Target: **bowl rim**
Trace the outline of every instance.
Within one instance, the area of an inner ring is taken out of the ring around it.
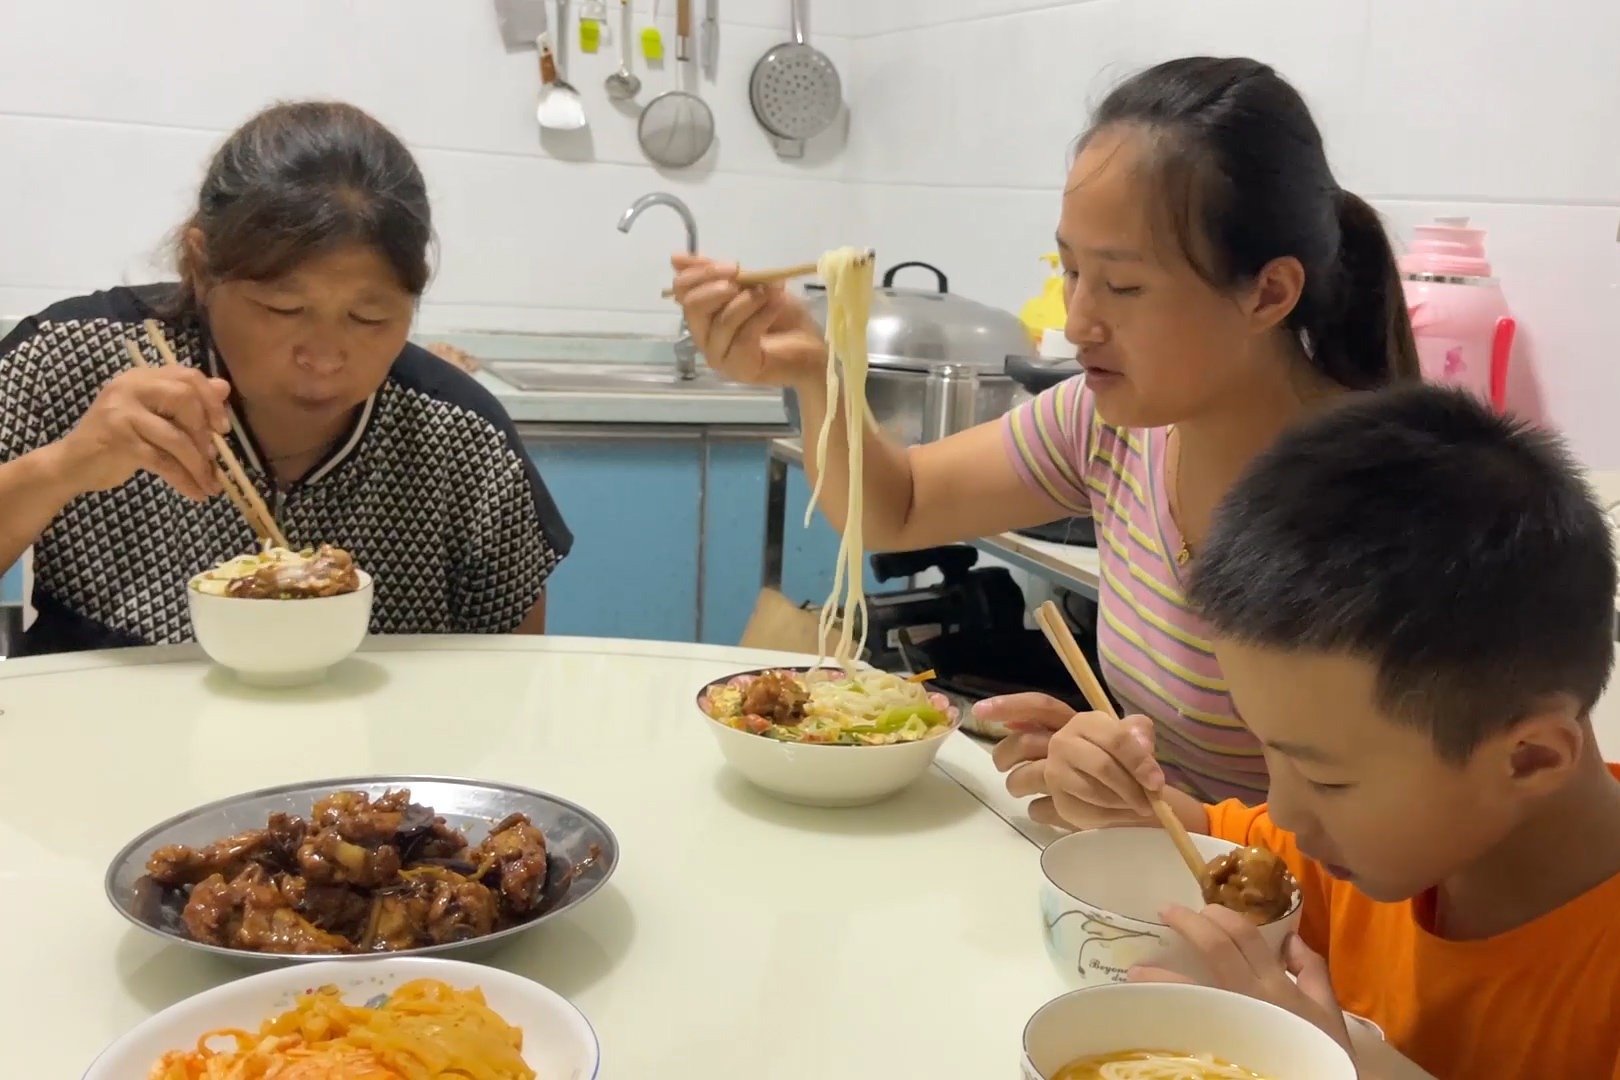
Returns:
[[[1042,849],[1039,860],[1043,881],[1053,889],[1075,901],[1104,913],[1140,924],[1170,930],[1169,925],[1161,920],[1142,918],[1116,911],[1106,906],[1081,896],[1057,883],[1048,868],[1047,854],[1067,840],[1100,832],[1148,832],[1164,834],[1162,827],[1143,825],[1121,825],[1075,831],[1055,839]],[[1262,928],[1284,923],[1302,910],[1303,892],[1296,877],[1293,903],[1283,915],[1262,924]],[[1207,834],[1196,834],[1224,843],[1230,843],[1235,850],[1245,845]]]
[[[441,981],[452,982],[450,972],[461,971],[473,979],[489,978],[492,971],[494,982],[523,982],[539,988],[552,1004],[560,1004],[580,1022],[590,1037],[592,1046],[592,1068],[588,1080],[597,1080],[601,1071],[601,1038],[587,1014],[570,998],[538,980],[499,968],[443,957],[396,954],[367,956],[363,963],[348,963],[334,957],[291,968],[278,968],[226,980],[181,998],[147,1016],[108,1043],[86,1067],[83,1076],[88,1076],[103,1060],[140,1034],[158,1026],[160,1020],[186,1004],[241,986],[288,977],[288,972],[297,972],[305,982],[315,970],[331,964],[333,977],[356,977],[367,967],[393,966],[429,969],[411,978],[434,978],[433,970],[447,971]]]
[[[229,795],[182,811],[142,831],[119,849],[110,861],[102,879],[105,899],[125,921],[167,944],[188,947],[233,960],[251,956],[284,967],[302,969],[323,962],[359,964],[378,959],[454,959],[435,955],[451,949],[502,941],[533,928],[585,902],[607,885],[622,860],[622,847],[611,827],[598,815],[574,801],[535,788],[498,781],[445,775],[414,774],[358,776],[293,782]],[[501,787],[508,790],[554,802],[580,815],[601,830],[611,844],[616,856],[599,879],[592,882],[568,903],[527,921],[465,941],[380,953],[357,953],[273,954],[214,945],[164,930],[140,920],[120,902],[114,890],[115,871],[134,852],[161,832],[184,820],[240,801],[323,787],[335,791],[354,785],[384,784],[405,787],[435,783]]]
[[[1195,998],[1221,996],[1241,999],[1260,1009],[1285,1018],[1284,1023],[1304,1025],[1336,1049],[1354,1069],[1355,1058],[1330,1035],[1305,1018],[1268,1001],[1220,988],[1190,983],[1108,983],[1073,989],[1050,999],[1037,1008],[1026,1021],[1021,1037],[1021,1052],[1025,1061],[1029,1061],[1030,1032],[1037,1019],[1048,1009],[1078,995],[1107,992],[1187,995]]]
[[[219,601],[237,603],[288,603],[309,604],[324,601],[335,601],[372,591],[374,582],[372,575],[364,569],[356,567],[359,584],[356,588],[347,592],[324,596],[295,598],[291,599],[246,597],[222,595],[203,592],[196,585],[197,580],[209,571],[205,570],[188,578],[185,586],[187,594],[211,602]]]
[[[872,745],[850,744],[788,742],[741,730],[725,723],[710,715],[704,707],[705,696],[709,691],[739,678],[777,672],[806,673],[819,670],[837,670],[834,664],[809,664],[805,665],[773,665],[741,670],[706,682],[696,692],[694,702],[697,712],[715,728],[751,739],[758,739],[770,744],[791,748],[796,752],[847,751],[852,750],[871,751],[903,751],[907,748],[928,745],[946,738],[962,728],[963,719],[959,710],[957,715],[941,732],[912,741]]]

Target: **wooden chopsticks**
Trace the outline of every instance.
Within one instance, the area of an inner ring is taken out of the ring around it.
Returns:
[[[1119,716],[1055,603],[1047,601],[1036,611],[1036,621],[1075,682],[1093,709],[1119,720]],[[1147,792],[1150,804],[1161,825],[1170,837],[1187,866],[1199,883],[1201,890],[1207,889],[1210,879],[1208,864],[1194,844],[1185,827],[1173,810],[1158,793]]]
[[[740,271],[736,276],[735,280],[738,285],[746,288],[779,283],[802,277],[815,276],[819,271],[819,262],[809,262],[783,267],[752,271]],[[674,297],[674,290],[670,288],[662,291],[661,296],[666,299]],[[868,258],[872,255],[869,249]]]
[[[289,547],[287,540],[229,445],[219,433],[210,433],[217,458],[214,464],[216,475],[226,495],[242,515],[256,536],[280,547]],[[165,366],[181,366],[156,320],[146,320],[144,324],[147,335],[162,358]],[[152,368],[134,340],[125,338],[126,349],[137,367]]]

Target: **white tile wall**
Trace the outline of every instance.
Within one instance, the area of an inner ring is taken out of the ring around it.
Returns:
[[[482,0],[286,0],[271,7],[179,0],[7,5],[0,52],[0,312],[27,312],[67,292],[150,277],[163,236],[181,216],[210,149],[229,128],[272,98],[326,95],[356,101],[395,127],[417,151],[433,189],[443,264],[423,311],[426,326],[667,330],[674,317],[656,294],[680,229],[672,216],[647,217],[628,238],[612,229],[621,207],[642,191],[667,187],[693,202],[707,248],[756,263],[796,259],[839,242],[874,243],[887,261],[921,257],[945,267],[957,291],[1014,309],[1040,286],[1067,145],[1106,89],[1141,65],[1183,53],[1250,54],[1272,63],[1299,86],[1316,112],[1342,183],[1373,198],[1398,233],[1440,212],[1466,212],[1490,230],[1490,250],[1525,335],[1512,390],[1516,406],[1561,426],[1595,467],[1620,467],[1620,278],[1620,3],[1604,0],[1116,0],[809,0],[812,39],[840,65],[851,107],[848,130],[831,133],[799,164],[778,161],[748,111],[745,76],[760,53],[788,35],[788,0],[722,0],[722,81],[700,88],[716,111],[720,144],[699,169],[664,175],[640,159],[630,118],[617,112],[600,89],[613,57],[571,55],[570,78],[584,92],[593,127],[585,140],[542,141],[534,128],[534,55],[501,49],[491,6]],[[643,74],[651,91],[674,85],[672,65]],[[661,23],[673,38],[673,0],[662,0]],[[653,0],[634,0],[642,23]]]
[[[635,117],[609,102],[601,81],[619,62],[613,46],[588,57],[570,42],[567,75],[582,93],[593,125],[584,137],[540,135],[534,119],[537,79],[534,52],[508,53],[501,46],[492,5],[483,0],[291,0],[269,7],[172,0],[140,5],[98,2],[8,5],[0,40],[0,207],[8,208],[0,234],[0,313],[26,313],[60,296],[121,281],[149,280],[161,272],[163,239],[184,216],[207,159],[223,134],[271,100],[328,96],[353,101],[391,125],[415,149],[432,191],[442,259],[421,320],[431,327],[670,330],[676,318],[658,293],[683,234],[674,215],[654,211],[626,238],[613,227],[625,205],[650,189],[672,190],[693,204],[705,246],[757,260],[795,260],[826,245],[844,214],[842,128],[814,142],[803,162],[780,162],[754,120],[747,101],[746,75],[765,50],[789,37],[788,0],[723,0],[719,83],[675,70],[673,0],[659,7],[668,57],[659,70],[639,64],[644,100],[683,81],[710,101],[719,134],[715,150],[691,171],[663,172],[648,165],[635,142]],[[856,0],[814,0],[811,39],[847,73]],[[638,27],[650,19],[652,0],[635,0]]]
[[[889,258],[929,258],[951,271],[953,288],[1014,310],[1038,288],[1057,213],[1058,177],[1068,142],[1084,125],[1085,110],[1123,76],[1150,62],[1185,54],[1251,55],[1273,64],[1302,90],[1324,132],[1341,183],[1374,199],[1398,235],[1438,214],[1465,213],[1490,230],[1489,249],[1524,336],[1510,390],[1514,407],[1566,430],[1580,454],[1599,469],[1620,466],[1620,132],[1620,5],[1610,0],[1309,0],[882,0],[863,7],[854,52],[849,178],[856,194],[856,233]]]

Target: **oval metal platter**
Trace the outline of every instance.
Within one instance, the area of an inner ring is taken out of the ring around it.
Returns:
[[[615,835],[599,817],[575,803],[539,791],[493,782],[434,776],[372,776],[324,780],[262,789],[200,806],[152,827],[128,843],[111,862],[105,878],[105,891],[114,908],[133,924],[169,942],[261,967],[322,960],[361,960],[378,956],[451,955],[470,960],[493,951],[516,936],[532,931],[588,899],[604,885],[618,864],[619,850]],[[547,838],[548,867],[539,913],[525,921],[483,936],[461,941],[387,952],[288,954],[258,952],[203,943],[189,937],[180,918],[187,899],[183,888],[164,888],[146,874],[147,859],[160,847],[177,844],[199,847],[248,830],[264,828],[270,814],[279,812],[307,818],[315,801],[340,789],[362,791],[375,799],[391,789],[409,788],[412,802],[430,808],[476,846],[497,822],[514,813],[526,814]]]

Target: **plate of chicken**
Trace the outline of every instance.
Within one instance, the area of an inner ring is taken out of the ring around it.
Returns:
[[[169,941],[243,960],[268,964],[375,956],[458,953],[464,958],[490,949],[586,900],[606,882],[618,863],[618,845],[610,829],[590,811],[552,795],[513,786],[463,779],[416,776],[330,780],[260,790],[198,807],[151,828],[126,845],[108,868],[105,891],[115,908],[134,924]]]

